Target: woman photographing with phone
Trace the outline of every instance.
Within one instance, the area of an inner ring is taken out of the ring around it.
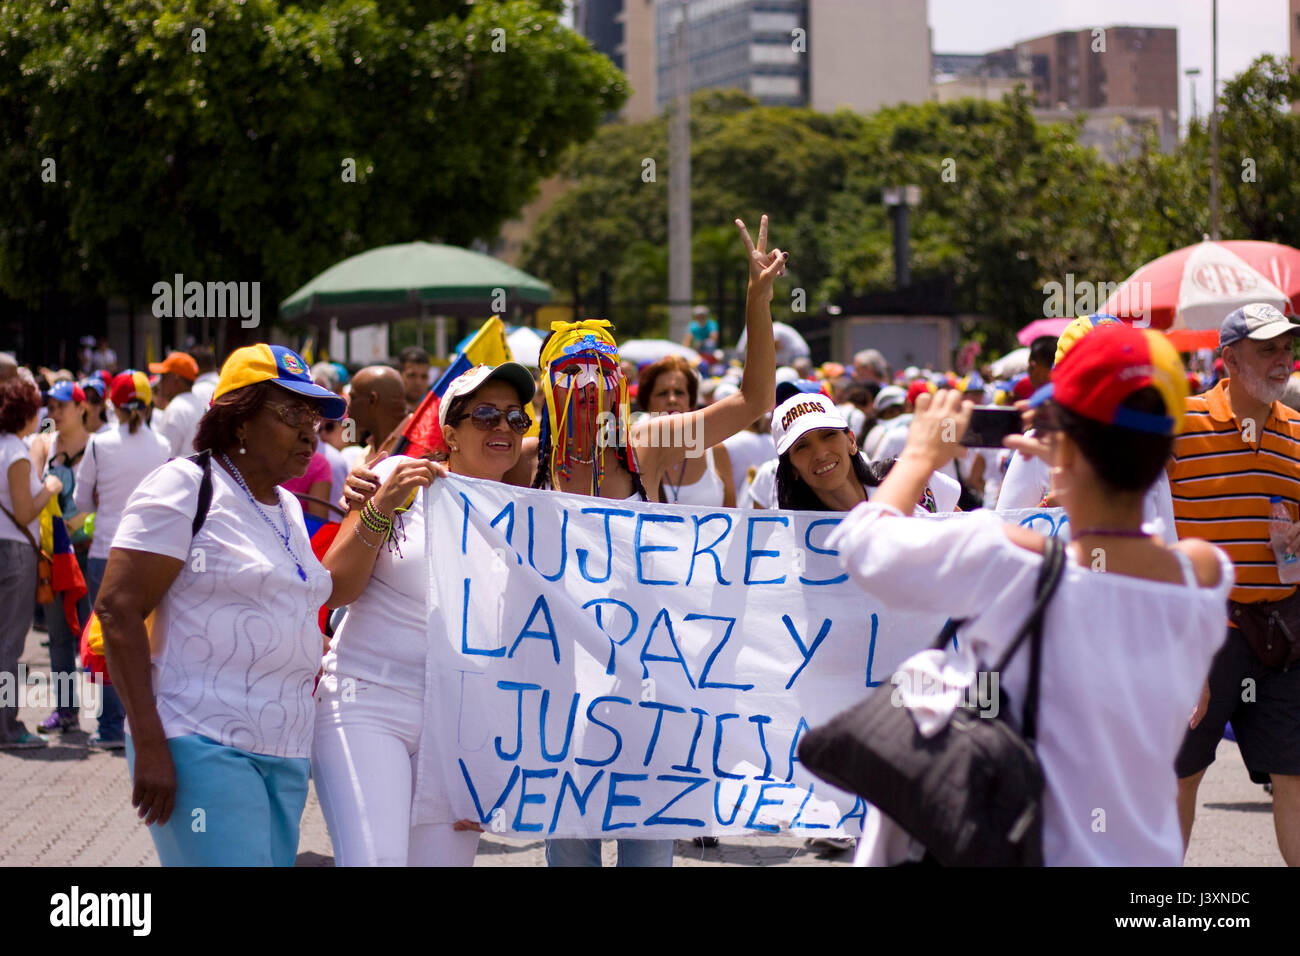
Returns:
[[[1043,853],[1047,865],[1180,865],[1183,853],[1173,763],[1214,654],[1221,645],[1233,567],[1226,555],[1205,541],[1189,540],[1170,546],[1142,530],[1143,495],[1163,471],[1184,412],[1188,384],[1177,354],[1163,335],[1125,327],[1098,329],[1079,342],[1053,371],[1051,384],[1034,397],[1036,437],[1009,436],[1007,446],[1046,459],[1073,532],[1064,577],[1047,608],[1043,635],[1036,750],[1044,774]],[[965,432],[972,408],[956,392],[922,397],[903,452],[871,501],[858,506],[827,541],[860,587],[899,609],[929,610],[964,620],[958,638],[983,661],[996,660],[1020,628],[1031,606],[1044,549],[1044,537],[983,511],[945,521],[912,520],[913,505],[934,470],[961,452],[963,446],[943,439]],[[1014,655],[999,680],[1019,715],[1028,681],[1027,654]],[[880,831],[869,816],[858,862],[872,858]],[[1096,808],[1105,808],[1105,830],[1096,828]]]

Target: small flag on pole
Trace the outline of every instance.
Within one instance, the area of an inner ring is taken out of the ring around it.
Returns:
[[[394,450],[394,454],[405,454],[414,457],[423,457],[434,451],[447,451],[438,420],[440,398],[452,381],[465,372],[478,365],[497,365],[514,360],[506,339],[506,328],[498,315],[487,320],[431,388],[413,414]]]

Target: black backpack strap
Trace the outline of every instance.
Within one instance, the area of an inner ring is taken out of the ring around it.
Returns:
[[[199,466],[202,472],[202,478],[199,488],[196,512],[192,524],[192,538],[196,536],[205,522],[211,503],[213,491],[211,469],[211,451],[206,449],[196,455],[190,456],[186,459]]]
[[[948,642],[954,639],[959,627],[965,623],[966,619],[955,619],[949,618],[941,630],[940,634],[930,649],[939,650],[943,649]]]
[[[1009,660],[1026,638],[1031,636],[1029,675],[1020,735],[1032,745],[1036,737],[1036,718],[1039,695],[1042,641],[1042,627],[1047,606],[1062,579],[1066,557],[1065,547],[1058,538],[1050,537],[1046,539],[1044,558],[1037,580],[1034,604],[1027,619],[994,668],[995,673],[1002,674]]]

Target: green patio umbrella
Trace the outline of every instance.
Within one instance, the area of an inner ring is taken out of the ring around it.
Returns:
[[[315,277],[280,304],[281,317],[292,321],[324,324],[334,317],[340,329],[401,318],[434,315],[468,317],[484,317],[496,314],[516,316],[532,312],[551,300],[550,288],[538,279],[495,258],[457,247],[419,241],[375,248],[339,262]]]

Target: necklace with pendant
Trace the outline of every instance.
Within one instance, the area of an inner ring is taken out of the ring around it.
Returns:
[[[225,453],[222,453],[221,458],[260,516],[267,524],[279,539],[294,562],[299,576],[302,581],[307,581],[306,573],[291,545],[288,520],[281,502],[276,501],[284,527],[283,533],[266,513],[251,492],[238,469]]]

